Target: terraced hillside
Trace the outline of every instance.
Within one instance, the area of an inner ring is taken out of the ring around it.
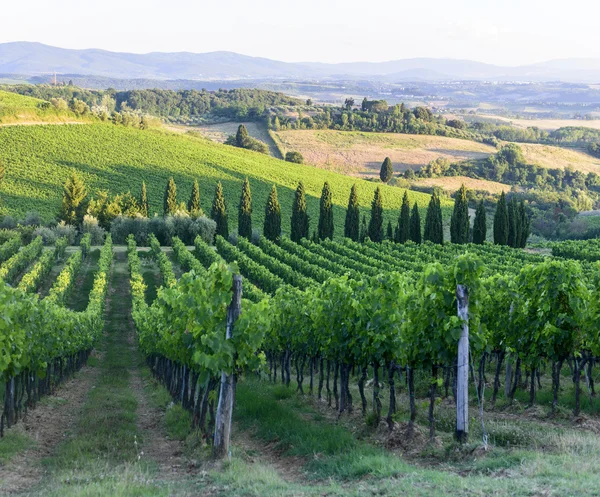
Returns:
[[[329,181],[333,192],[334,212],[337,235],[342,233],[345,210],[351,185],[357,182],[360,202],[366,213],[370,206],[376,184],[306,165],[292,164],[260,154],[215,143],[201,138],[155,130],[140,130],[108,124],[88,124],[72,126],[16,126],[0,128],[0,160],[8,170],[0,192],[4,209],[11,214],[20,216],[31,210],[37,211],[46,219],[52,219],[59,210],[63,182],[73,170],[79,171],[93,194],[96,189],[106,189],[113,193],[130,191],[137,196],[143,179],[147,184],[151,213],[162,214],[163,194],[169,176],[173,175],[178,187],[178,201],[188,201],[194,179],[198,179],[201,191],[201,205],[205,212],[209,213],[216,181],[222,181],[232,226],[237,222],[237,206],[244,177],[249,176],[253,195],[255,227],[262,227],[265,203],[272,184],[277,185],[283,216],[283,230],[288,230],[294,191],[300,179],[305,183],[312,229],[316,227],[319,211],[319,198],[324,181]],[[395,219],[405,190],[382,185],[384,208],[388,210],[387,215]],[[424,208],[430,199],[428,195],[411,192],[411,199]]]

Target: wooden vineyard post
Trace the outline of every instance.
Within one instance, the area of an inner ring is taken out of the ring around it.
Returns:
[[[234,394],[234,374],[223,371],[221,375],[221,379],[219,397],[216,416],[213,452],[214,457],[218,459],[222,459],[229,456],[229,449],[233,406]],[[239,275],[234,275],[232,288],[233,292],[232,300],[228,308],[226,326],[226,339],[231,339],[233,332],[234,325],[240,315],[241,309],[242,287],[242,277]]]
[[[458,348],[457,379],[457,413],[456,436],[457,440],[461,443],[465,443],[468,438],[468,384],[469,362],[469,336],[468,313],[468,290],[466,286],[458,284],[456,289],[458,317],[462,320],[462,329],[459,341]]]

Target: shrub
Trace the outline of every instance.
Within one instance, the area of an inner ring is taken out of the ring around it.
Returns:
[[[21,223],[19,223],[25,226],[39,226],[43,225],[43,224],[42,220],[38,212],[33,211],[31,211],[26,213],[25,217]]]
[[[6,229],[11,230],[16,228],[17,227],[17,223],[15,219],[11,216],[7,214],[0,222],[0,229]]]
[[[125,244],[129,234],[133,235],[137,245],[142,246],[149,246],[148,236],[152,234],[157,238],[161,245],[170,245],[174,236],[179,237],[185,245],[193,245],[194,240],[198,235],[207,243],[212,244],[216,229],[216,223],[205,217],[192,218],[187,215],[180,214],[175,216],[159,217],[157,216],[149,219],[140,217],[132,218],[120,216],[114,219],[111,225],[111,234],[115,244]]]
[[[106,234],[105,230],[99,226],[98,221],[96,218],[90,215],[85,215],[83,219],[82,228],[82,234],[90,234],[91,240],[92,245],[102,245]]]
[[[44,227],[39,227],[33,232],[33,236],[41,236],[44,245],[47,246],[54,245],[57,239],[56,234],[52,228]]]
[[[20,233],[17,231],[13,229],[0,229],[0,245],[13,238],[18,237],[20,238]]]
[[[58,225],[52,228],[53,231],[57,239],[60,238],[66,237],[68,241],[69,245],[74,245],[77,235],[77,231],[75,227],[67,224],[61,221]]]
[[[292,152],[287,152],[285,156],[285,161],[299,164],[303,164],[304,163],[304,159],[301,153],[296,151],[290,151]]]

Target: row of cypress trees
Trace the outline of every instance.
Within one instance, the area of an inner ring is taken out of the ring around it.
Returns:
[[[493,224],[493,239],[495,244],[506,245],[516,248],[525,248],[530,232],[530,222],[523,200],[519,203],[514,195],[507,204],[505,192],[502,192],[496,208]],[[471,238],[468,210],[467,189],[462,185],[456,197],[451,222],[451,243],[468,243]],[[472,232],[472,243],[483,244],[487,237],[487,222],[486,211],[482,199],[477,206]]]
[[[444,241],[443,219],[439,195],[434,191],[428,205],[423,233],[421,229],[420,212],[416,203],[412,207],[406,190],[403,199],[399,216],[394,230],[390,221],[384,237],[383,222],[383,199],[380,187],[376,188],[371,206],[371,215],[368,227],[364,215],[361,220],[356,183],[351,188],[344,225],[344,236],[355,241],[363,241],[366,237],[380,243],[385,237],[398,243],[430,241],[441,245]],[[507,203],[504,191],[500,197],[494,218],[494,243],[514,247],[525,247],[530,230],[530,223],[523,200],[519,204],[514,196]],[[483,244],[487,237],[487,226],[486,211],[482,200],[477,206],[472,233],[469,220],[467,188],[463,184],[457,193],[450,224],[451,242],[460,244],[469,243]],[[310,224],[304,186],[301,181],[296,189],[292,209],[290,238],[296,242],[310,237]],[[333,239],[334,227],[332,193],[329,183],[325,182],[321,193],[318,226],[312,237],[316,240]],[[270,240],[277,240],[281,232],[281,209],[274,184],[266,202],[263,235]],[[252,199],[249,181],[245,178],[238,206],[238,234],[249,239],[252,235]],[[227,237],[229,233],[227,209],[220,181],[216,186],[210,217],[217,223],[216,234]],[[177,203],[175,181],[170,178],[165,191],[164,202],[164,214],[174,214],[181,206]],[[199,186],[195,180],[187,209],[191,215],[201,215]],[[149,209],[145,184],[143,182],[140,203],[142,209]]]

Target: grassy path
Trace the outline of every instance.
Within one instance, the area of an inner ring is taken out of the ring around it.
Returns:
[[[42,496],[97,495],[125,496],[136,495],[162,496],[172,495],[171,484],[182,484],[176,480],[184,473],[190,473],[191,464],[183,457],[182,442],[168,437],[165,422],[165,409],[170,401],[167,393],[155,384],[136,347],[131,312],[131,298],[125,248],[119,246],[115,251],[115,257],[109,285],[105,315],[105,332],[91,366],[87,367],[58,393],[65,397],[54,396],[32,413],[30,424],[37,427],[43,434],[36,433],[32,449],[24,450],[7,465],[0,469],[0,494]],[[53,432],[46,426],[53,420],[56,426]],[[81,284],[85,287],[86,275],[82,275]]]

